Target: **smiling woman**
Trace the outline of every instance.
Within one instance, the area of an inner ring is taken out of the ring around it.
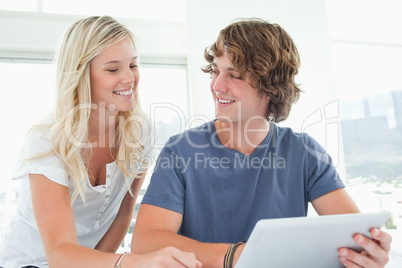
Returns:
[[[62,40],[57,59],[56,83],[57,93],[55,109],[42,121],[30,128],[17,162],[17,167],[11,178],[21,180],[19,208],[12,217],[0,245],[0,265],[7,267],[37,266],[41,267],[71,265],[75,267],[110,267],[114,264],[119,268],[123,258],[124,267],[154,266],[155,260],[165,259],[164,267],[177,267],[183,263],[189,266],[199,266],[199,262],[192,255],[173,248],[164,249],[148,255],[126,254],[115,254],[131,225],[136,200],[152,158],[152,147],[151,130],[139,103],[138,91],[139,73],[133,35],[127,28],[109,16],[92,16],[77,21],[69,27]],[[104,137],[109,143],[99,142]]]
[[[33,61],[26,63],[18,62],[0,62],[0,71],[3,75],[0,81],[0,87],[10,89],[2,92],[4,99],[12,100],[16,98],[16,91],[20,97],[17,110],[14,102],[3,102],[0,106],[0,114],[10,116],[2,116],[2,125],[11,127],[13,131],[1,131],[0,147],[8,154],[0,154],[0,163],[3,168],[0,180],[0,238],[8,222],[15,211],[19,197],[19,181],[11,180],[13,173],[13,168],[17,160],[19,149],[30,126],[37,122],[46,112],[52,108],[55,98],[55,65],[47,62]],[[140,96],[143,108],[152,118],[155,125],[160,130],[157,137],[155,146],[161,147],[171,135],[178,133],[181,127],[180,118],[188,116],[186,70],[184,66],[152,65],[144,63],[138,67],[141,74]],[[132,227],[118,251],[118,252],[130,251]],[[23,72],[25,80],[30,81],[30,87],[24,87],[18,82]],[[138,198],[133,219],[134,224],[137,210],[141,201],[143,191]],[[143,186],[143,190],[147,187],[149,177]],[[171,105],[164,105],[167,101]],[[29,109],[29,113],[23,112]]]

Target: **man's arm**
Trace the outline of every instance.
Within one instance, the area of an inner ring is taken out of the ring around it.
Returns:
[[[359,234],[354,235],[354,241],[364,249],[363,253],[358,253],[346,248],[340,248],[338,251],[341,262],[347,267],[383,267],[388,262],[389,258],[390,245],[392,240],[391,236],[387,233],[374,228],[371,230],[372,240]],[[312,204],[319,215],[321,215],[355,213],[359,213],[360,211],[352,199],[345,190],[341,188],[326,194],[312,201]]]
[[[359,209],[347,192],[342,188],[335,190],[319,197],[311,202],[314,208],[319,215],[345,214],[350,213],[359,213],[360,211]]]
[[[226,244],[203,243],[177,234],[182,222],[182,214],[156,206],[146,204],[142,204],[139,211],[135,228],[132,239],[132,252],[141,254],[151,252],[168,246],[172,246],[184,251],[193,252],[201,262],[205,268],[214,267],[222,268],[225,254],[230,245]]]

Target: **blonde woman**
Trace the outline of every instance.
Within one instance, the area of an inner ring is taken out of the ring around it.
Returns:
[[[139,80],[138,57],[132,33],[110,16],[83,18],[70,27],[64,36],[57,59],[57,101],[55,110],[44,123],[33,127],[29,133],[23,148],[14,179],[20,179],[22,184],[19,207],[6,232],[0,252],[0,265],[8,268],[19,267],[159,267],[201,267],[192,253],[186,253],[170,247],[157,252],[145,255],[115,253],[127,232],[132,218],[134,205],[144,179],[151,154],[150,131],[141,109],[138,97],[138,84]]]

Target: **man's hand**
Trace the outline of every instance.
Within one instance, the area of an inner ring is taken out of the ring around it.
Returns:
[[[370,230],[372,238],[372,240],[360,234],[356,234],[354,237],[355,242],[359,245],[364,249],[361,253],[358,253],[346,248],[340,248],[338,251],[340,257],[340,261],[348,268],[362,267],[369,268],[383,268],[389,260],[389,253],[391,245],[392,237],[387,233],[375,228]]]

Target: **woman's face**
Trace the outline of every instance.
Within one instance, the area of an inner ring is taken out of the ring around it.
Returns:
[[[129,37],[125,37],[124,39],[106,49],[106,50],[94,58],[90,64],[90,71],[91,93],[92,104],[103,106],[112,111],[120,112],[121,111],[128,111],[133,108],[134,100],[134,93],[136,92],[140,76],[137,64],[137,54],[133,44]]]

